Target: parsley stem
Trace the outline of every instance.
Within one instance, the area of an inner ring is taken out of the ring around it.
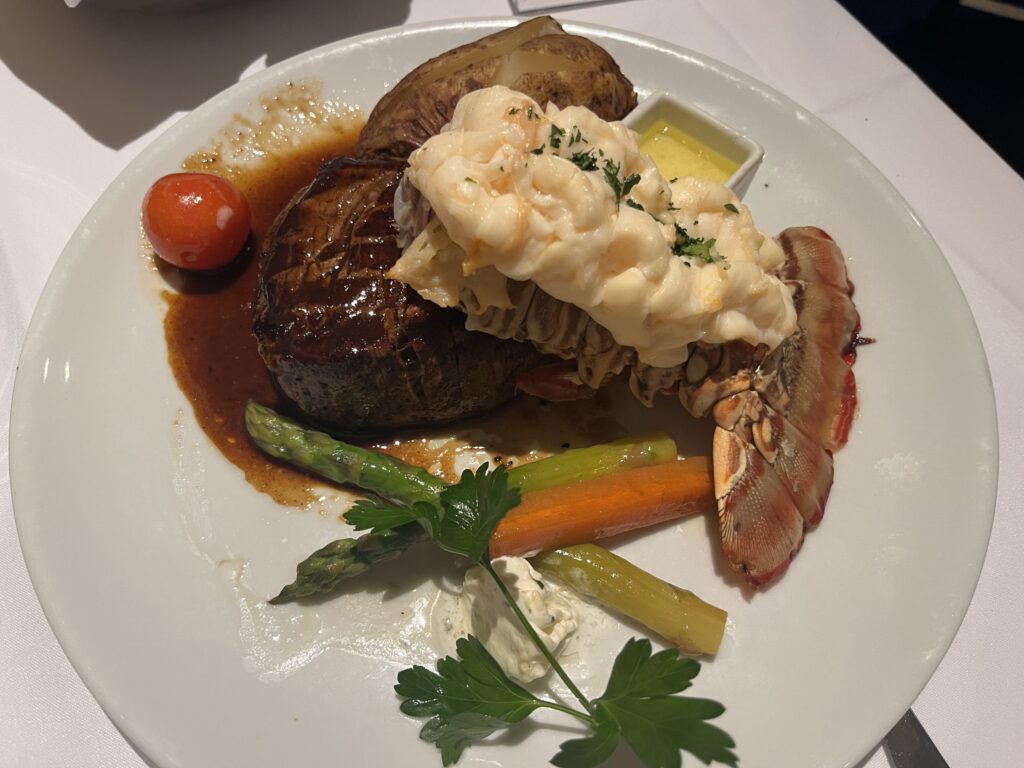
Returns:
[[[518,606],[509,589],[495,571],[488,558],[483,558],[480,563],[495,581],[507,602],[527,632],[533,642],[566,686],[583,706],[589,716],[593,715],[592,705],[573,682],[547,647],[539,637],[531,623]],[[573,710],[567,710],[571,713],[576,714]]]
[[[570,715],[582,721],[592,725],[596,722],[594,717],[567,706],[560,704],[556,702],[542,699],[539,704],[540,707],[545,708],[552,709],[559,712]]]

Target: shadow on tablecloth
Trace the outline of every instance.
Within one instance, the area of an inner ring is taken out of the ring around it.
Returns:
[[[73,10],[56,0],[6,0],[0,30],[0,59],[20,80],[54,104],[102,144],[117,149],[146,133],[174,112],[190,110],[237,81],[244,70],[265,55],[268,66],[309,49],[350,36],[403,23],[409,16],[409,0],[250,0],[172,13],[119,11],[83,5]]]

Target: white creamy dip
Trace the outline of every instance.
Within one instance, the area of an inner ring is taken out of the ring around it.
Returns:
[[[471,634],[478,638],[510,677],[527,683],[541,677],[548,671],[548,664],[507,604],[503,596],[491,577],[482,567],[476,566],[467,571],[463,582],[461,595],[446,624],[446,631],[456,638]],[[576,598],[566,590],[544,580],[523,557],[501,557],[492,561],[493,566],[548,649],[557,657],[564,648],[567,640],[577,629],[580,622]]]
[[[721,343],[737,339],[774,347],[795,330],[796,317],[789,288],[769,272],[780,265],[784,255],[776,242],[756,229],[749,211],[726,186],[693,177],[666,182],[650,158],[639,151],[637,134],[618,122],[605,122],[584,107],[542,108],[527,96],[498,85],[466,94],[457,105],[450,125],[412,154],[406,178],[428,201],[434,217],[404,252],[389,276],[407,283],[427,299],[444,306],[470,305],[474,311],[511,307],[505,280],[533,281],[550,296],[578,306],[609,331],[619,344],[635,348],[642,363],[665,368],[685,362],[690,342]]]

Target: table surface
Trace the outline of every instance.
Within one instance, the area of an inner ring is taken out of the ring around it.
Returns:
[[[290,0],[286,3],[257,0],[170,15],[106,11],[83,4],[72,11],[57,0],[7,0],[0,32],[0,331],[0,765],[123,768],[151,765],[109,721],[66,659],[42,613],[25,568],[12,513],[7,448],[13,371],[33,306],[65,242],[93,202],[138,152],[182,115],[242,77],[315,46],[384,27],[464,16],[467,4],[453,0]],[[997,509],[986,562],[972,603],[955,641],[913,708],[952,766],[1011,766],[1024,757],[1024,657],[1016,648],[1024,631],[1024,593],[1018,571],[1024,544],[1024,440],[1024,408],[1013,394],[1024,373],[1018,338],[1024,329],[1024,182],[910,72],[836,3],[811,0],[635,0],[567,9],[557,14],[562,19],[602,24],[671,41],[727,63],[787,94],[845,136],[893,182],[935,237],[960,282],[978,324],[991,369],[998,408],[1001,464]],[[473,15],[509,16],[506,0],[476,0]],[[888,768],[888,759],[879,747],[858,768]],[[885,680],[868,681],[884,690]]]

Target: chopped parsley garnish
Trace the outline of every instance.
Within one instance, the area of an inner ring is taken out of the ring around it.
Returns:
[[[641,179],[640,175],[635,173],[620,181],[618,175],[622,166],[609,159],[605,161],[603,169],[605,179],[612,189],[616,196],[616,203],[621,202],[622,198],[628,195],[631,190]]]
[[[476,184],[476,180],[472,178],[467,176],[464,180],[466,182]]]
[[[738,215],[739,211],[738,209],[733,203],[728,203],[723,206],[725,210]]]
[[[569,146],[578,143],[590,143],[585,139],[583,138],[580,130],[577,126],[573,126],[573,129],[570,135],[569,142]]]
[[[539,155],[543,154],[545,144],[544,146],[543,144],[532,150],[531,149],[531,153],[535,155]]]
[[[645,211],[645,209],[642,204],[639,203],[630,198],[625,201],[626,205],[630,207],[638,210]]]
[[[713,263],[716,259],[716,254],[712,253],[712,249],[715,244],[715,239],[692,238],[685,229],[676,223],[675,228],[676,238],[672,248],[673,255],[699,259],[708,264]]]
[[[534,119],[534,110],[532,106],[530,106],[527,110],[527,118],[530,120]]]
[[[597,169],[597,160],[591,152],[575,152],[569,160],[583,171],[592,171]]]
[[[622,185],[622,196],[627,196],[635,185],[640,182],[641,178],[639,174],[634,173],[624,179]]]
[[[565,135],[565,130],[552,123],[549,142],[552,148],[559,148],[561,144],[561,140]]]
[[[510,115],[514,115],[518,114],[521,110],[521,109],[517,107],[513,107],[509,109],[508,114]]]

